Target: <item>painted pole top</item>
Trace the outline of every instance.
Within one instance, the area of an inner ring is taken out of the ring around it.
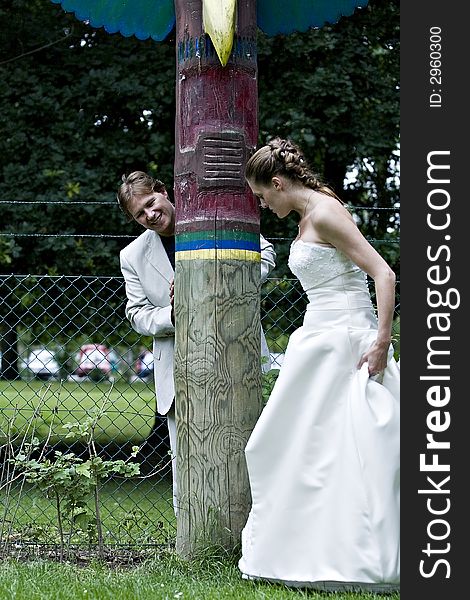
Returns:
[[[50,0],[56,4],[61,4],[65,11],[74,13],[78,20],[87,21],[93,27],[98,28],[102,27],[109,33],[120,33],[126,37],[134,35],[141,40],[151,38],[157,41],[163,41],[172,30],[175,24],[175,15],[174,0]],[[287,9],[285,0],[257,0],[257,26],[268,35],[287,34],[297,31],[302,32],[310,28],[321,27],[327,22],[333,23],[343,16],[350,16],[356,8],[366,6],[369,0],[289,0]],[[203,0],[203,4],[217,4],[212,0]]]

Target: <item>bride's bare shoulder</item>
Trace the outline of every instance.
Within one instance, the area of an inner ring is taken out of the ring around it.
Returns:
[[[333,219],[344,219],[353,220],[352,216],[345,206],[337,199],[331,196],[324,194],[319,194],[313,210],[311,214],[312,219],[316,222],[319,223]]]

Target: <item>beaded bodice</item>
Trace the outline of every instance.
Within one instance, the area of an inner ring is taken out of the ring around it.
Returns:
[[[305,292],[325,286],[331,289],[336,288],[340,289],[349,288],[362,289],[368,292],[366,274],[346,256],[334,247],[302,241],[300,238],[292,243],[289,256],[288,265],[293,274],[298,278]]]

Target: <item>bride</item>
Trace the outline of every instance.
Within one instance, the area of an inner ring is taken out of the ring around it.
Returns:
[[[393,357],[391,333],[395,294],[395,276],[390,267],[362,235],[340,199],[314,175],[299,147],[290,141],[276,138],[256,152],[247,163],[246,180],[264,208],[270,208],[281,220],[294,211],[300,216],[298,236],[291,245],[288,266],[301,283],[309,301],[302,326],[291,335],[280,372],[270,397],[251,435],[245,450],[252,497],[252,508],[242,535],[242,554],[238,565],[244,578],[277,581],[294,586],[305,586],[328,590],[361,589],[388,592],[399,588],[399,368]],[[367,274],[375,283],[377,315],[372,304],[367,283]]]

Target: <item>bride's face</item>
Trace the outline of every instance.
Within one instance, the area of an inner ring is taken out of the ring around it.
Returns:
[[[274,177],[270,184],[266,185],[257,183],[252,180],[248,180],[248,183],[253,193],[260,201],[261,208],[268,208],[274,212],[279,218],[283,218],[291,212],[292,208],[288,204],[284,189],[282,183],[278,178]]]

